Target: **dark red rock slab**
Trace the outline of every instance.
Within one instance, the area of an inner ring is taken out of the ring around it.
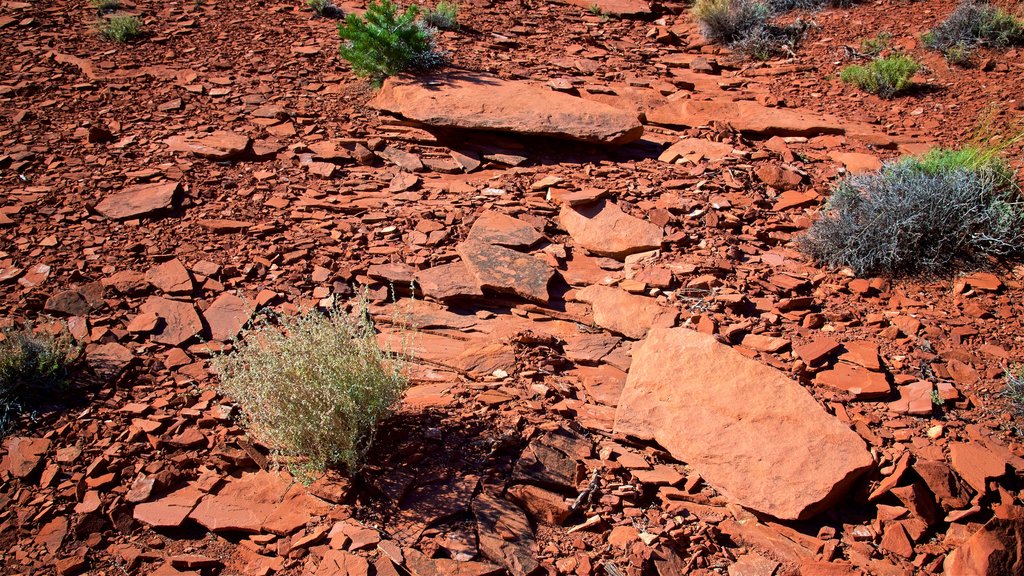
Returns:
[[[153,296],[145,301],[139,308],[140,313],[148,313],[155,314],[161,321],[151,338],[156,342],[173,346],[179,346],[199,333],[202,329],[202,322],[192,303]]]
[[[452,262],[416,272],[415,279],[424,297],[435,300],[444,301],[454,299],[480,297],[483,293],[476,280],[462,261]]]
[[[50,448],[51,440],[44,438],[20,437],[11,437],[5,441],[7,468],[13,477],[20,478],[26,478],[38,469],[46,452]]]
[[[543,239],[543,235],[529,223],[496,211],[490,210],[481,214],[474,222],[467,237],[467,241],[473,241],[513,248],[527,249]]]
[[[554,274],[553,269],[537,257],[500,246],[473,241],[460,243],[456,250],[468,269],[474,277],[479,288],[496,292],[513,294],[527,300],[543,304],[549,300],[548,284]]]
[[[165,141],[173,152],[187,152],[199,157],[219,161],[224,161],[239,158],[251,151],[252,140],[247,136],[228,131],[219,131],[208,134],[191,134],[171,137]]]
[[[202,313],[210,329],[211,338],[216,341],[226,341],[234,338],[251,318],[254,311],[252,304],[240,297],[230,293],[223,293]]]
[[[480,553],[486,558],[504,567],[514,576],[527,576],[535,573],[540,566],[536,558],[539,550],[527,516],[521,509],[486,488],[473,501],[473,512],[476,519]]]
[[[133,517],[138,521],[150,526],[158,528],[169,528],[181,526],[203,496],[203,492],[193,485],[188,485],[153,501],[137,504],[133,512]]]

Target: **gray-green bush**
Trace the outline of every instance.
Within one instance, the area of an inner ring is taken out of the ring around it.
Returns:
[[[801,247],[820,264],[833,267],[848,266],[858,274],[898,276],[911,274],[948,272],[955,264],[973,265],[989,256],[1017,256],[1024,250],[1024,203],[1013,173],[1003,159],[990,150],[977,147],[967,147],[958,150],[936,149],[921,157],[907,158],[887,164],[881,170],[848,177],[835,187],[821,217],[801,240]]]
[[[1024,43],[1024,22],[1003,10],[992,6],[988,2],[973,0],[965,0],[941,23],[922,37],[923,44],[930,49],[942,52],[950,62],[963,65],[969,63],[971,55],[978,46],[1004,47]]]
[[[4,434],[19,415],[42,403],[52,402],[65,385],[69,366],[77,354],[77,347],[66,332],[56,336],[48,333],[35,333],[29,327],[18,330],[7,330],[0,334],[0,435]]]
[[[377,342],[374,327],[364,307],[353,316],[337,311],[327,314],[315,310],[298,316],[265,317],[244,332],[233,353],[215,356],[212,363],[221,380],[223,392],[239,405],[245,424],[253,435],[279,455],[288,458],[296,475],[307,477],[328,467],[341,465],[351,473],[357,472],[372,443],[378,424],[391,412],[408,384],[403,374],[405,359],[402,353],[382,349]]]

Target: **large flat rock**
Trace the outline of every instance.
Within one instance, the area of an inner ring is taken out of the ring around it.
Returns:
[[[766,107],[752,101],[698,100],[678,99],[648,113],[647,118],[648,122],[661,125],[693,127],[707,125],[712,121],[726,122],[741,132],[762,134],[768,136],[813,136],[823,134],[842,134],[846,132],[842,121],[838,118],[792,109]]]
[[[845,425],[825,412],[807,391],[780,371],[744,356],[710,336],[683,328],[653,328],[641,344],[634,348],[632,363],[616,413],[615,432],[656,440],[675,457],[691,465],[709,484],[740,505],[783,520],[806,519],[835,502],[873,463],[863,440]]]
[[[96,206],[96,211],[107,218],[118,220],[138,218],[151,215],[169,209],[180,200],[182,189],[181,185],[175,181],[130,186],[120,192],[105,196]]]
[[[559,222],[575,242],[593,254],[621,259],[628,255],[659,248],[663,239],[663,231],[661,227],[649,222],[624,213],[615,203],[600,201],[594,204],[580,207],[564,205],[559,215]]]
[[[512,81],[478,73],[455,72],[446,74],[414,78],[406,76],[389,77],[369,105],[431,127],[497,131],[559,138],[604,144],[620,145],[638,140],[643,135],[643,128],[634,114],[599,102],[587,100],[520,81]]]

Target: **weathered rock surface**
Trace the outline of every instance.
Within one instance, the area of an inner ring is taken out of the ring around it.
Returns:
[[[535,302],[544,303],[548,301],[548,284],[554,273],[548,265],[536,257],[500,246],[473,241],[467,241],[458,246],[457,251],[481,288],[503,293],[510,293]]]
[[[559,215],[559,222],[577,244],[594,254],[622,259],[627,255],[659,248],[663,238],[663,231],[659,226],[624,213],[616,204],[604,200],[594,204],[578,207],[564,205]]]
[[[202,328],[201,320],[194,307],[191,303],[153,296],[146,300],[139,308],[139,312],[155,314],[162,322],[158,326],[157,331],[152,337],[153,341],[173,346],[178,346],[199,333]]]
[[[643,338],[651,327],[660,320],[667,320],[671,316],[675,313],[661,306],[655,299],[645,296],[631,294],[621,289],[602,285],[591,285],[577,292],[576,299],[591,304],[595,324],[633,339]]]
[[[648,113],[647,118],[650,123],[664,125],[693,127],[707,125],[713,121],[725,122],[742,132],[755,133],[772,136],[813,136],[823,134],[841,134],[845,132],[842,121],[834,117],[818,115],[804,111],[782,108],[770,108],[751,101],[703,100],[679,99]]]
[[[995,516],[965,542],[946,557],[943,565],[945,576],[1001,576],[1015,574],[1024,574],[1024,508],[1017,506],[997,506],[995,510]]]
[[[370,106],[432,127],[499,131],[617,145],[633,142],[642,136],[643,128],[633,114],[601,103],[586,100],[519,81],[512,81],[473,72],[455,72],[447,74],[416,78],[398,76],[387,79]]]
[[[801,519],[810,517],[842,496],[856,478],[872,467],[872,459],[858,435],[823,410],[810,394],[784,374],[747,357],[722,344],[712,336],[681,328],[669,329],[657,328],[634,350],[632,363],[616,415],[615,432],[658,440],[675,457],[692,466],[707,482],[741,505],[781,519]]]
[[[526,576],[535,572],[540,567],[536,559],[538,550],[530,524],[524,512],[513,504],[484,489],[473,501],[473,510],[477,525],[480,551],[483,556],[503,566],[514,576]]]
[[[170,137],[166,142],[172,151],[189,152],[199,157],[220,161],[234,159],[244,155],[249,151],[253,141],[247,136],[228,131],[218,131],[210,134],[194,134]]]
[[[116,220],[134,219],[152,215],[170,208],[180,201],[182,186],[177,182],[162,182],[132,186],[120,192],[105,196],[95,207],[96,211],[105,217]]]
[[[518,219],[496,211],[486,211],[477,218],[470,230],[466,240],[477,241],[512,248],[528,248],[542,239],[543,235],[527,222]]]

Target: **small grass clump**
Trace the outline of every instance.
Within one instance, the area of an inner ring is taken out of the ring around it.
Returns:
[[[876,57],[889,46],[892,36],[889,32],[881,32],[873,37],[861,39],[861,52],[866,55]]]
[[[422,20],[426,25],[439,30],[456,30],[460,27],[458,22],[459,8],[458,4],[442,0],[436,4],[436,6],[427,10],[423,13]]]
[[[342,11],[334,5],[331,0],[306,0],[306,5],[316,16],[324,18],[340,18],[342,15]]]
[[[0,334],[0,435],[5,434],[14,419],[19,415],[42,403],[50,402],[65,386],[68,366],[77,355],[77,347],[68,334],[36,334],[29,327],[19,330],[8,330]]]
[[[934,149],[920,157],[906,158],[886,165],[878,171],[851,176],[840,182],[833,191],[821,217],[801,240],[802,248],[818,262],[827,266],[849,266],[858,274],[897,276],[948,271],[956,262],[973,263],[987,256],[1016,256],[1024,252],[1024,202],[1013,172],[999,154],[1000,148],[969,146],[961,149]]]
[[[125,43],[143,36],[141,20],[134,16],[125,14],[116,14],[107,19],[101,26],[100,30],[103,35],[110,40],[121,43]]]
[[[1024,44],[1024,22],[1010,14],[983,1],[965,0],[959,4],[949,17],[933,29],[922,36],[922,41],[927,48],[943,53],[947,60],[954,64],[963,65],[969,64],[972,53],[979,46],[984,45],[1000,48],[1018,44]]]
[[[340,50],[342,57],[348,61],[357,75],[369,78],[374,85],[380,85],[384,78],[407,70],[423,70],[441,65],[445,59],[435,50],[432,30],[418,20],[419,8],[413,5],[400,14],[396,5],[390,0],[382,0],[369,2],[365,15],[348,14],[344,22],[338,28],[343,44]]]
[[[913,86],[912,78],[920,68],[919,64],[911,58],[903,55],[893,55],[885,58],[878,58],[866,65],[850,65],[843,69],[840,76],[842,81],[854,85],[867,92],[878,95],[883,98],[892,98],[909,89]]]
[[[407,386],[402,355],[381,349],[377,343],[375,331],[364,306],[354,317],[339,311],[326,314],[314,310],[302,315],[265,318],[245,333],[232,354],[215,356],[212,362],[221,379],[223,392],[238,403],[248,429],[275,452],[293,462],[292,470],[306,478],[331,466],[340,465],[355,474],[372,444],[377,426],[391,411]]]
[[[1018,420],[1016,428],[1021,435],[1024,428],[1024,365],[1016,365],[1006,371],[1005,384],[1005,388],[1001,395],[1009,399],[1014,417]]]

